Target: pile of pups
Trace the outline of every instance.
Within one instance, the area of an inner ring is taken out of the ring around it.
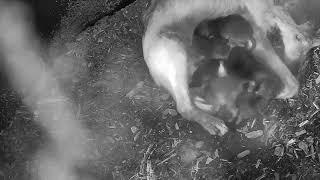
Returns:
[[[215,114],[222,108],[231,115],[229,122],[236,119],[237,124],[244,118],[256,117],[262,114],[259,112],[269,99],[276,96],[280,89],[280,81],[271,70],[266,67],[249,52],[255,47],[255,40],[253,37],[253,30],[249,22],[239,15],[230,15],[225,17],[212,20],[208,20],[204,21],[198,25],[194,32],[193,39],[193,48],[202,56],[197,67],[190,80],[189,86],[196,106],[205,111]]]
[[[255,115],[259,105],[271,98],[285,99],[290,98],[297,94],[299,88],[299,84],[292,70],[292,66],[298,67],[305,58],[306,53],[311,47],[309,35],[305,30],[296,24],[286,10],[279,6],[275,5],[273,0],[165,0],[160,1],[152,0],[142,19],[146,26],[142,42],[144,59],[155,82],[167,90],[175,100],[178,112],[186,119],[197,122],[212,135],[224,135],[228,130],[224,120],[212,113],[224,106],[234,116],[250,117]],[[266,34],[275,28],[279,30],[283,47],[281,56]]]

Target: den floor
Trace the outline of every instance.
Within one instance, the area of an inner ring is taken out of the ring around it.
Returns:
[[[67,42],[64,47],[55,51],[60,52],[65,51],[63,56],[53,62],[57,77],[63,86],[64,90],[73,101],[79,122],[87,129],[89,135],[85,143],[90,147],[87,153],[88,161],[78,166],[78,173],[98,179],[155,179],[216,179],[320,179],[320,147],[319,143],[320,133],[320,115],[319,111],[320,81],[319,55],[320,49],[315,48],[311,50],[305,66],[301,68],[299,78],[302,85],[298,97],[285,101],[271,101],[264,111],[267,116],[247,119],[238,125],[233,127],[231,131],[222,138],[209,135],[198,124],[185,121],[176,113],[174,101],[164,90],[157,87],[151,79],[142,56],[141,41],[143,29],[141,21],[141,13],[145,8],[145,1],[138,1],[110,16],[104,18],[77,36],[76,40]],[[29,179],[30,175],[27,171],[33,156],[49,140],[43,128],[34,122],[35,115],[24,105],[16,92],[12,90],[4,74],[2,74],[0,94],[0,126],[0,139],[1,143],[0,152],[0,179]],[[56,44],[60,43],[57,37]]]

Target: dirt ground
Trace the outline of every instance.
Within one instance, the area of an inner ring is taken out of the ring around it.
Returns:
[[[141,13],[146,7],[146,2],[141,0],[135,2],[111,16],[105,17],[78,35],[74,41],[64,42],[64,46],[56,49],[54,54],[64,52],[62,56],[51,63],[65,91],[74,101],[76,105],[75,109],[79,116],[79,120],[88,130],[90,138],[85,142],[90,145],[88,156],[90,160],[78,167],[77,171],[84,176],[91,176],[97,179],[151,179],[268,179],[320,179],[320,147],[319,143],[320,133],[320,90],[320,47],[316,47],[311,50],[305,64],[301,69],[299,76],[301,84],[301,89],[297,97],[284,101],[272,100],[264,110],[264,116],[255,118],[247,119],[233,128],[223,137],[212,136],[206,132],[196,123],[185,121],[175,110],[174,102],[167,92],[155,85],[150,76],[143,60],[141,42],[143,30],[141,19]],[[46,132],[33,121],[34,116],[22,102],[18,95],[10,88],[3,78],[1,86],[0,101],[1,105],[0,136],[1,145],[0,150],[0,179],[30,179],[28,171],[31,158],[37,150],[47,142]],[[55,41],[55,48],[62,43]]]

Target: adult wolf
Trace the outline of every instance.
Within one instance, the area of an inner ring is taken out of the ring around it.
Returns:
[[[151,74],[155,82],[169,91],[176,102],[177,109],[184,118],[198,122],[211,134],[216,134],[223,135],[229,130],[222,120],[207,113],[195,107],[191,99],[188,87],[188,83],[190,76],[192,63],[197,57],[192,47],[192,38],[194,30],[202,21],[237,14],[242,16],[250,23],[253,28],[253,32],[256,45],[252,51],[253,55],[262,61],[264,65],[270,67],[273,71],[280,79],[283,84],[283,88],[276,98],[290,98],[298,92],[299,84],[294,76],[287,67],[287,64],[300,60],[309,48],[310,44],[308,40],[291,18],[282,8],[275,6],[271,0],[167,0],[152,0],[151,4],[144,16],[144,20],[146,27],[143,38],[143,50],[144,58]],[[279,27],[284,45],[285,56],[281,59],[275,52],[266,35],[269,30],[274,26]]]

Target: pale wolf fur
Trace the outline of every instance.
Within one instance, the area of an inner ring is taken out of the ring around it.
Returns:
[[[144,58],[151,74],[156,83],[168,90],[176,102],[177,109],[183,117],[189,120],[193,120],[201,124],[209,133],[223,135],[229,130],[221,119],[212,116],[195,107],[191,99],[188,87],[188,83],[191,71],[192,62],[196,59],[191,48],[193,31],[200,22],[207,19],[213,19],[233,14],[240,14],[252,25],[254,32],[254,37],[257,43],[255,49],[252,51],[253,55],[262,60],[265,65],[270,67],[283,83],[283,89],[277,98],[287,98],[291,97],[297,93],[299,85],[296,79],[286,65],[301,59],[302,57],[310,47],[310,43],[291,18],[283,9],[274,5],[272,1],[262,0],[153,0],[150,5],[144,16],[144,20],[146,28],[143,38],[143,50]],[[267,32],[274,26],[279,27],[285,47],[285,58],[281,59],[275,52],[271,44],[266,36]]]

